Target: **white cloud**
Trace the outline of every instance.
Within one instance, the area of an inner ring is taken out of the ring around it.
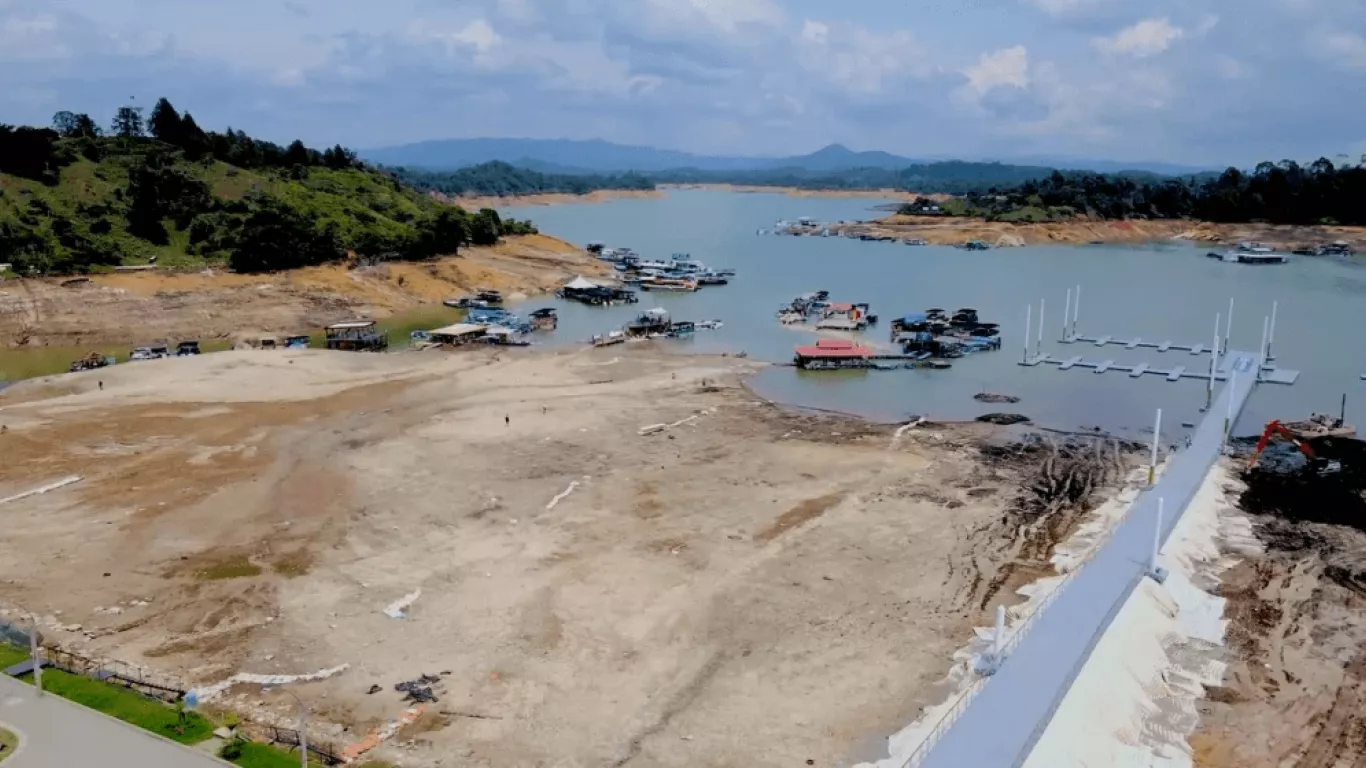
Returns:
[[[489,23],[483,19],[475,19],[448,37],[451,41],[472,47],[481,54],[489,52],[492,48],[500,43],[502,39]]]
[[[1352,69],[1366,70],[1366,40],[1358,33],[1347,31],[1325,32],[1318,36],[1317,44],[1322,55],[1341,66]]]
[[[1215,57],[1215,66],[1216,70],[1221,77],[1227,80],[1235,80],[1240,79],[1247,74],[1247,68],[1241,61],[1229,55],[1221,54]]]
[[[968,80],[967,88],[977,95],[983,95],[998,87],[1013,87],[1023,89],[1029,86],[1029,70],[1028,51],[1022,44],[1013,47],[982,54],[978,63],[962,71]]]
[[[1141,58],[1151,56],[1167,50],[1173,42],[1182,37],[1184,33],[1181,28],[1173,26],[1167,17],[1146,19],[1120,31],[1112,38],[1096,38],[1093,42],[1098,49],[1107,54],[1126,54]]]
[[[74,53],[60,37],[58,20],[50,14],[40,14],[29,17],[13,17],[0,20],[0,61],[46,61],[68,58]]]
[[[1096,4],[1096,0],[1026,0],[1029,4],[1052,15],[1062,15],[1083,9]]]
[[[690,24],[700,20],[712,27],[728,34],[734,34],[744,25],[779,26],[785,22],[786,17],[781,7],[773,0],[635,0],[644,4],[648,12],[658,24]]]
[[[828,41],[829,33],[829,26],[822,22],[807,19],[804,22],[801,34],[802,39],[808,42],[819,44],[824,44]]]

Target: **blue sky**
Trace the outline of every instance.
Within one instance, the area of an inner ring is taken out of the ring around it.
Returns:
[[[58,109],[90,112],[102,122],[131,97],[147,107],[164,94],[208,128],[236,127],[274,140],[370,147],[428,139],[488,136],[595,138],[720,154],[796,154],[833,142],[919,157],[1017,157],[1047,155],[1219,165],[1366,153],[1366,2],[1359,0],[624,0],[6,0],[0,0],[0,122],[46,123]]]

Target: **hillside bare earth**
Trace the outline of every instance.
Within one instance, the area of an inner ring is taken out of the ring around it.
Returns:
[[[94,275],[87,278],[37,278],[0,280],[0,347],[23,347],[137,344],[182,338],[233,339],[245,334],[283,334],[307,332],[333,322],[359,317],[379,318],[482,288],[531,295],[546,292],[579,274],[604,275],[603,263],[566,242],[543,234],[505,238],[498,245],[466,249],[458,256],[423,262],[395,262],[375,267],[332,264],[270,274],[237,274],[217,269],[189,272],[150,271]]]

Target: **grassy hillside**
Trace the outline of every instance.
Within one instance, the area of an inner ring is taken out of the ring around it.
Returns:
[[[287,148],[251,138],[240,132],[205,133],[163,101],[148,123],[155,136],[145,136],[141,125],[120,127],[124,135],[104,137],[87,117],[85,128],[49,129],[0,127],[0,261],[19,274],[59,274],[106,271],[116,265],[156,264],[167,267],[191,267],[207,263],[226,263],[239,271],[266,271],[323,263],[354,253],[378,259],[417,259],[455,252],[466,244],[492,244],[502,235],[535,231],[527,224],[500,220],[492,209],[470,214],[437,201],[388,174],[358,162],[353,154],[338,146],[321,153],[296,142]]]

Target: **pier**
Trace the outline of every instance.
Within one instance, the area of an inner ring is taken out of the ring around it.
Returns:
[[[978,680],[902,764],[903,768],[1005,767],[1020,765],[1028,756],[1113,617],[1143,579],[1150,576],[1155,532],[1158,549],[1165,542],[1223,448],[1226,421],[1235,421],[1258,381],[1252,376],[1235,376],[1222,390],[1219,397],[1194,432],[1189,447],[1172,455],[1158,482],[1142,494],[1094,558],[1067,579],[1048,605],[1040,608],[1034,618],[1004,633],[1001,655],[988,676]],[[1233,351],[1228,356],[1235,371],[1252,371],[1259,362],[1253,353]]]
[[[1231,429],[1258,383],[1293,384],[1299,373],[1271,365],[1275,309],[1264,319],[1261,345],[1256,353],[1230,350],[1233,301],[1221,339],[1220,316],[1216,316],[1212,345],[1147,342],[1138,337],[1082,336],[1075,331],[1081,288],[1076,288],[1076,304],[1069,289],[1061,342],[1204,355],[1207,350],[1211,359],[1205,371],[1188,371],[1182,364],[1160,369],[1146,362],[1122,366],[1109,359],[1090,361],[1079,355],[1056,359],[1042,351],[1042,331],[1032,340],[1028,329],[1033,309],[1027,310],[1024,352],[1020,366],[1056,365],[1059,370],[1089,369],[1095,373],[1122,372],[1134,378],[1158,374],[1173,382],[1191,378],[1208,382],[1205,414],[1184,449],[1171,454],[1160,479],[1153,474],[1160,458],[1161,410],[1154,431],[1148,489],[1142,493],[1089,561],[1064,577],[1052,595],[1030,616],[1007,630],[1004,607],[998,607],[994,645],[974,662],[979,675],[900,764],[902,768],[960,768],[964,766],[1018,766],[1024,763],[1112,620],[1144,578],[1165,579],[1165,572],[1158,564],[1159,552],[1220,454]],[[1214,381],[1226,381],[1215,400]],[[1039,316],[1041,323],[1045,309],[1041,301]]]
[[[1023,366],[1056,365],[1062,370],[1088,369],[1100,374],[1111,371],[1126,373],[1136,379],[1148,374],[1165,377],[1170,383],[1186,379],[1224,381],[1231,375],[1229,366],[1219,355],[1226,357],[1231,334],[1234,303],[1231,299],[1227,315],[1216,315],[1214,336],[1210,346],[1199,343],[1180,343],[1169,340],[1149,341],[1137,336],[1085,335],[1077,332],[1081,287],[1077,285],[1074,302],[1072,290],[1068,291],[1059,343],[1070,345],[1092,345],[1099,348],[1122,347],[1127,350],[1152,350],[1162,354],[1174,352],[1198,356],[1210,355],[1211,363],[1206,370],[1188,370],[1186,366],[1157,367],[1148,363],[1118,364],[1112,359],[1089,360],[1080,355],[1057,359],[1042,351],[1044,302],[1039,305],[1039,328],[1031,347],[1032,306],[1027,308],[1024,353],[1019,363]],[[1275,366],[1270,362],[1276,359],[1272,350],[1278,304],[1274,301],[1270,315],[1264,318],[1262,340],[1256,357],[1261,363],[1255,362],[1258,383],[1292,385],[1298,380],[1299,371]],[[1221,320],[1226,322],[1220,335]],[[1247,374],[1251,369],[1238,371]]]

